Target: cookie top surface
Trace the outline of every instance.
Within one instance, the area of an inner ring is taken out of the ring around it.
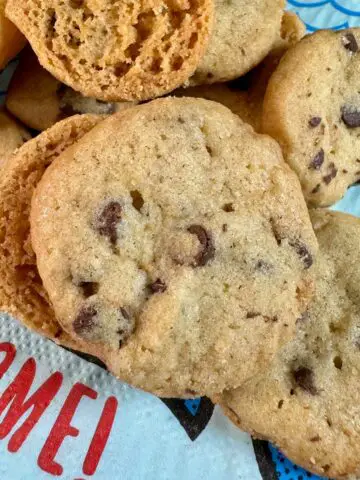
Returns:
[[[32,241],[37,257],[40,274],[60,322],[68,332],[98,347],[98,355],[116,375],[134,385],[164,396],[188,397],[221,391],[229,385],[238,385],[265,366],[282,343],[292,338],[296,319],[304,309],[312,289],[312,262],[317,246],[296,176],[283,161],[279,146],[271,138],[257,134],[222,105],[200,99],[168,98],[151,102],[111,116],[58,159],[46,172],[33,198],[31,215]]]
[[[196,85],[206,83],[224,82],[238,77],[245,74],[264,59],[271,49],[279,35],[284,5],[284,0],[235,0],[231,1],[225,0],[215,0],[214,25],[206,52],[194,74],[189,81],[191,85]]]
[[[284,12],[281,24],[281,29],[272,49],[265,59],[256,67],[245,75],[239,78],[226,83],[217,83],[210,85],[201,85],[192,87],[177,89],[172,94],[176,96],[187,96],[207,99],[221,103],[235,113],[245,122],[251,125],[255,131],[261,132],[263,102],[268,82],[285,52],[289,48],[302,38],[306,30],[304,25],[297,15],[291,12]]]
[[[285,159],[298,174],[308,203],[315,206],[325,206],[334,203],[342,197],[349,186],[360,179],[360,103],[359,98],[360,52],[360,29],[350,29],[337,32],[327,31],[320,31],[303,39],[286,53],[271,79],[265,96],[263,114],[263,130],[279,141],[283,148]]]
[[[89,115],[74,116],[57,124],[28,142],[9,158],[2,171],[1,177],[0,198],[0,303],[1,309],[11,313],[31,329],[67,346],[74,347],[75,343],[70,336],[65,333],[56,320],[54,313],[48,302],[48,297],[38,273],[35,255],[31,246],[30,237],[30,223],[29,218],[31,198],[36,186],[49,164],[66,149],[97,124],[103,118]]]
[[[0,168],[3,168],[13,152],[31,138],[30,133],[4,110],[0,110]]]
[[[315,296],[307,312],[298,323],[298,336],[282,350],[266,374],[256,376],[238,389],[225,393],[220,400],[229,416],[242,428],[256,436],[268,439],[278,445],[290,459],[317,474],[331,478],[344,478],[351,474],[360,475],[360,389],[359,385],[360,367],[360,242],[360,219],[348,215],[322,210],[312,212],[312,220],[319,243],[319,251],[315,268],[316,278]]]
[[[207,45],[213,18],[213,0],[205,0],[153,1],[133,2],[97,0],[73,0],[66,2],[59,0],[8,0],[5,13],[27,37],[43,66],[62,82],[86,95],[107,101],[134,100],[143,100],[164,94],[179,86],[194,72]]]
[[[120,102],[116,103],[100,101],[94,98],[85,97],[59,81],[40,65],[34,53],[29,46],[21,54],[19,63],[10,82],[6,99],[6,108],[26,125],[33,129],[42,131],[69,116],[77,114],[94,114],[99,115],[110,114],[132,106],[136,102]]]

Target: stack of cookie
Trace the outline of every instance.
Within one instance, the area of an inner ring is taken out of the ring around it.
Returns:
[[[358,447],[360,436],[360,272],[360,219],[323,209],[342,197],[349,186],[360,179],[360,103],[359,99],[360,31],[320,32],[301,39],[305,29],[295,15],[284,13],[282,0],[232,1],[188,0],[141,2],[7,0],[6,14],[32,45],[22,55],[6,101],[7,109],[27,126],[43,132],[19,148],[2,163],[0,197],[0,306],[33,330],[66,347],[96,356],[120,379],[159,396],[189,398],[206,395],[219,403],[235,424],[254,435],[275,442],[290,458],[312,471],[338,479],[360,473]],[[27,140],[27,132],[14,136],[13,149]]]

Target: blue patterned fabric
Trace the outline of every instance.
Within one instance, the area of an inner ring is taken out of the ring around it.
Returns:
[[[309,32],[313,32],[321,28],[331,28],[336,30],[360,25],[360,0],[288,0],[288,8],[298,14],[302,19],[306,25]]]
[[[270,449],[272,457],[276,467],[276,470],[279,480],[324,480],[320,477],[314,475],[295,465],[291,462],[279,451],[270,444]]]

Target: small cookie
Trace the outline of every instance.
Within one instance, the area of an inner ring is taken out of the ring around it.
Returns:
[[[98,355],[117,376],[133,385],[163,396],[190,397],[218,392],[230,385],[239,385],[267,365],[281,344],[293,337],[296,319],[304,309],[312,292],[312,264],[317,246],[298,180],[283,160],[278,144],[268,136],[259,135],[222,105],[201,99],[166,98],[129,109],[108,118],[66,152],[47,170],[33,197],[31,213],[32,243],[36,253],[39,271],[59,321],[70,334],[98,350]]]
[[[195,85],[229,81],[245,74],[262,61],[270,51],[279,35],[285,2],[281,0],[215,0],[215,15],[214,26],[206,52],[197,68],[195,73],[185,85]]]
[[[276,68],[285,51],[301,39],[305,33],[305,27],[297,15],[291,12],[285,12],[282,19],[281,30],[279,37],[276,40],[272,50],[261,64],[244,76],[227,83],[208,85],[178,89],[172,93],[176,96],[186,96],[206,99],[218,102],[229,108],[234,113],[238,115],[244,121],[249,124],[257,131],[261,131],[263,101],[269,79]]]
[[[85,95],[108,101],[135,100],[145,100],[168,93],[185,82],[195,70],[206,48],[213,19],[213,0],[183,0],[169,1],[165,0],[136,2],[112,2],[100,0],[90,2],[82,0],[7,0],[6,14],[13,21],[29,40],[42,65],[58,79]]]
[[[319,251],[315,268],[316,276],[316,289],[314,298],[308,309],[298,320],[298,337],[283,349],[266,373],[256,376],[237,390],[226,392],[219,400],[228,416],[243,429],[258,437],[272,441],[294,462],[319,475],[334,478],[348,478],[349,474],[360,475],[360,290],[360,219],[348,215],[322,210],[312,212],[312,220],[319,243]]]
[[[31,246],[29,216],[31,197],[36,186],[49,164],[67,148],[75,142],[96,125],[103,118],[89,115],[75,116],[58,123],[53,127],[25,144],[10,158],[1,173],[0,200],[0,305],[1,309],[10,313],[20,320],[29,328],[69,347],[80,349],[78,345],[64,332],[56,320],[37,270],[35,255]]]
[[[330,31],[320,31],[306,37],[286,53],[270,80],[264,101],[263,114],[263,130],[279,141],[283,148],[285,159],[299,176],[306,199],[310,205],[324,206],[333,204],[343,196],[349,186],[360,179],[360,99],[359,95],[360,57],[360,29],[350,29],[336,32]]]
[[[21,56],[19,64],[11,80],[6,98],[6,108],[26,125],[33,129],[42,131],[50,127],[60,120],[75,114],[110,114],[132,106],[134,102],[108,103],[84,96],[63,84],[42,68],[31,48],[26,48]]]
[[[14,58],[21,50],[26,44],[26,39],[13,23],[5,16],[5,12],[6,0],[0,0],[0,69],[4,69],[10,60]]]
[[[0,110],[0,168],[3,168],[13,152],[31,138],[30,133],[22,126],[17,122],[4,110]]]

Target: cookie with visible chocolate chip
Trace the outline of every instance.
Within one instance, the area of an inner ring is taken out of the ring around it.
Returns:
[[[166,98],[129,109],[108,118],[49,167],[39,185],[33,198],[31,218],[32,240],[37,257],[39,270],[59,320],[68,333],[98,349],[99,355],[117,376],[133,385],[163,396],[189,397],[218,392],[230,385],[238,385],[266,366],[281,345],[293,337],[296,319],[305,308],[312,291],[312,263],[317,247],[298,179],[283,161],[279,146],[271,138],[257,134],[226,108],[213,102],[190,98]]]
[[[206,49],[213,23],[213,0],[180,0],[172,1],[164,0],[133,2],[98,0],[94,1],[76,0],[7,0],[6,15],[15,24],[28,40],[43,66],[59,80],[86,96],[97,98],[107,102],[122,101],[146,100],[163,95],[182,85],[195,70]]]
[[[343,196],[349,186],[360,179],[360,99],[359,95],[360,83],[360,29],[355,28],[336,32],[325,30],[317,32],[304,38],[286,53],[270,80],[264,100],[263,115],[263,131],[269,134],[279,141],[282,146],[285,159],[298,174],[308,203],[315,206],[324,206],[333,204]]]
[[[297,338],[282,350],[266,373],[256,376],[237,390],[227,392],[217,400],[223,405],[225,413],[238,425],[255,436],[272,441],[294,462],[319,475],[331,478],[348,478],[349,474],[360,475],[360,328],[360,219],[347,215],[326,210],[315,210],[311,214],[313,224],[319,243],[319,250],[315,267],[316,279],[315,295],[305,315],[299,318]]]
[[[37,269],[35,255],[31,246],[30,235],[30,223],[29,218],[31,198],[36,186],[46,169],[55,158],[87,132],[91,130],[102,118],[97,116],[86,115],[82,116],[74,116],[59,123],[26,143],[13,154],[4,165],[1,175],[0,194],[0,309],[13,315],[31,329],[57,342],[69,347],[80,349],[79,344],[63,331],[56,319]]]
[[[44,69],[39,63],[33,51],[28,47],[22,52],[18,66],[11,80],[6,98],[6,106],[8,110],[30,128],[42,131],[52,126],[58,121],[75,114],[94,114],[101,115],[114,113],[134,105],[134,102],[123,102],[113,103],[103,102],[89,97],[85,97],[71,88],[64,85]]]

